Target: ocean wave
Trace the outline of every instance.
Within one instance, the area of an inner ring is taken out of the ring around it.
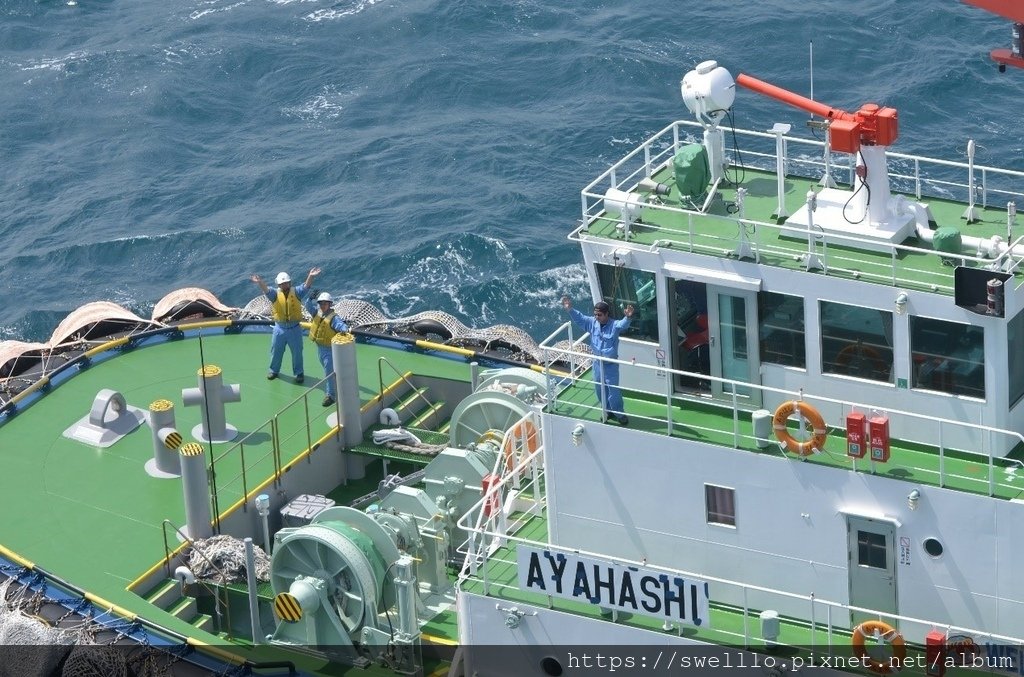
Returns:
[[[304,17],[306,21],[314,22],[333,21],[358,14],[382,1],[383,0],[353,0],[352,2],[344,3],[328,8],[317,10],[308,14]]]

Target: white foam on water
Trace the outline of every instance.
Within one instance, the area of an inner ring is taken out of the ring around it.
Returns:
[[[303,17],[308,21],[317,22],[335,20],[361,13],[366,9],[381,2],[383,0],[356,0],[347,6],[343,6],[317,10]]]

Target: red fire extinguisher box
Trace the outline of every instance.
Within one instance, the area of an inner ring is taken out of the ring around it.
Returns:
[[[942,677],[945,673],[945,634],[940,631],[933,629],[927,633],[925,640],[926,644],[926,674],[930,677]]]
[[[865,417],[863,413],[857,412],[849,412],[846,418],[847,452],[848,456],[854,458],[864,458],[867,449],[865,429]]]
[[[888,462],[890,454],[889,419],[884,416],[878,416],[870,418],[868,422],[871,456],[871,460],[878,462]]]

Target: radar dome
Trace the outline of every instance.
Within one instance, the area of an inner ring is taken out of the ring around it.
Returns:
[[[707,122],[706,117],[718,121],[732,105],[735,98],[735,82],[730,72],[713,60],[701,62],[694,70],[687,73],[681,81],[681,94],[686,107],[702,122]]]

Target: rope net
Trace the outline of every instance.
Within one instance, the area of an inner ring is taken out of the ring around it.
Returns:
[[[197,579],[218,584],[245,582],[247,578],[244,541],[227,535],[220,535],[209,538],[196,540],[193,548],[189,553],[188,566]],[[254,546],[255,573],[257,581],[266,582],[270,581],[270,558],[260,546]]]
[[[172,326],[174,322],[205,317],[212,318],[226,317],[239,320],[269,320],[273,316],[270,301],[262,293],[239,310],[220,303],[215,295],[201,288],[187,288],[172,292],[159,301],[153,312],[154,319],[145,319],[112,302],[88,303],[68,315],[47,342],[0,341],[0,406],[88,349],[117,337],[129,337],[149,330]],[[481,328],[470,328],[450,314],[440,311],[426,311],[398,318],[389,318],[369,302],[341,298],[335,304],[335,312],[352,328],[382,334],[416,336],[449,346],[494,352],[507,359],[525,363],[543,363],[545,355],[535,340],[525,331],[512,325],[502,324]],[[567,340],[555,344],[555,349],[573,349]],[[576,352],[590,352],[585,346],[575,346]],[[310,315],[303,306],[303,319],[309,321]],[[584,359],[578,366],[583,370],[587,365]]]

